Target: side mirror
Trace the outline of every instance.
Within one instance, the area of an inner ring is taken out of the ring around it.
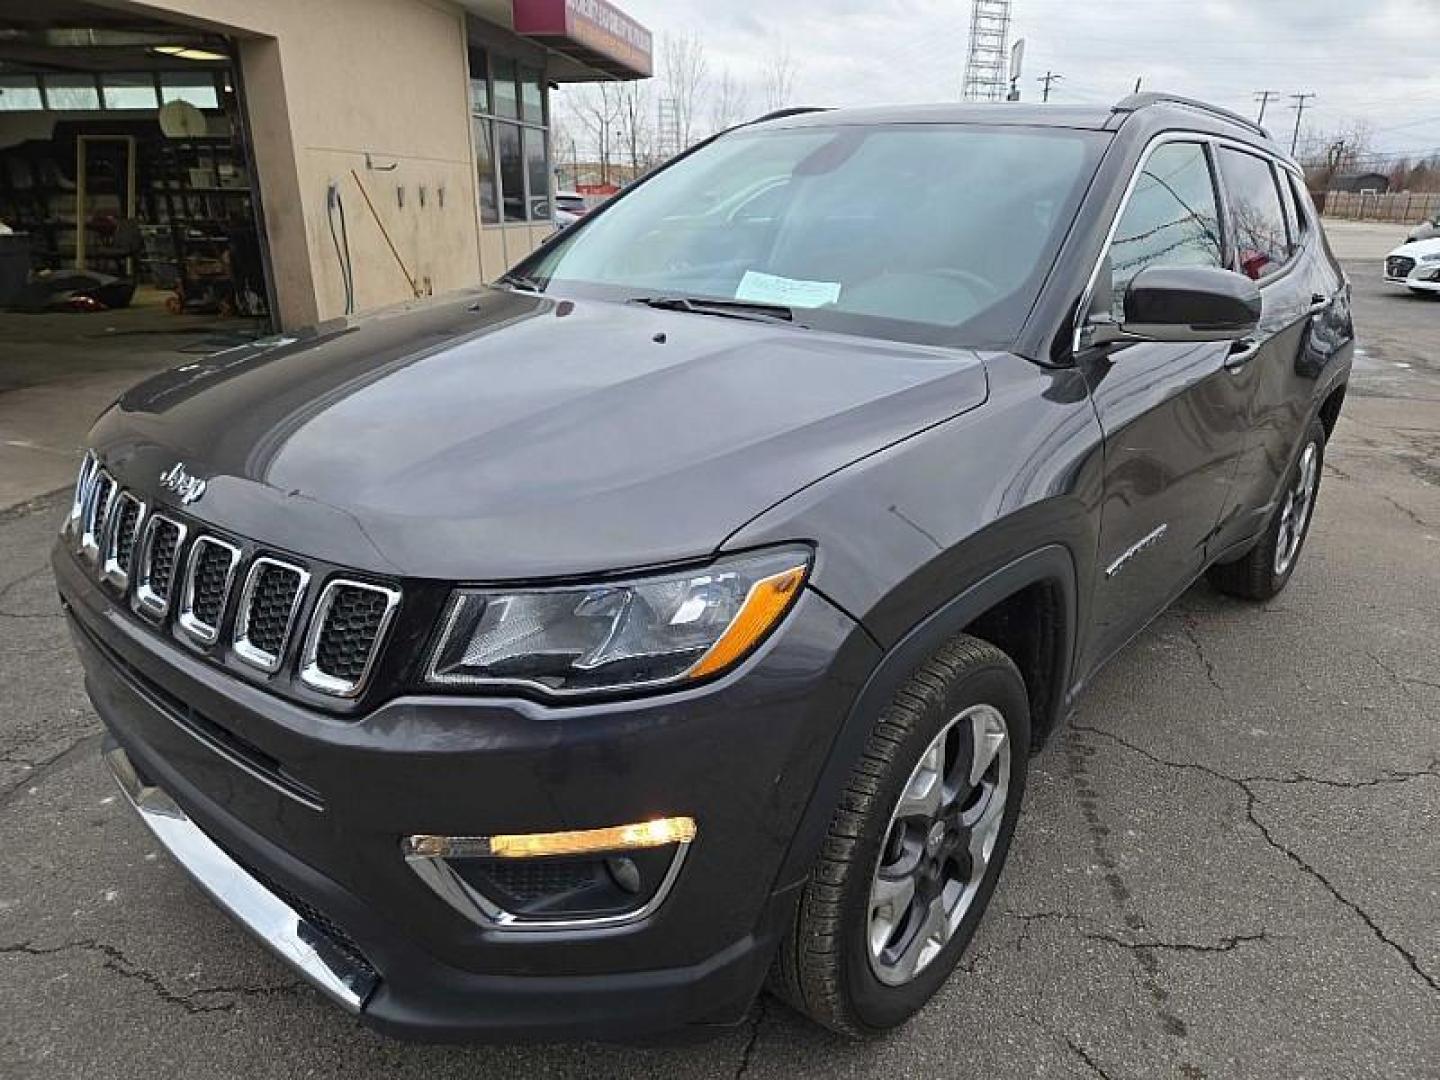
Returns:
[[[1238,273],[1214,267],[1155,266],[1144,269],[1131,280],[1124,295],[1123,318],[1119,323],[1104,319],[1092,321],[1088,344],[1100,344],[1117,341],[1154,341],[1178,343],[1231,341],[1246,337],[1254,331],[1262,314],[1262,297],[1254,282]]]
[[[1258,325],[1262,311],[1262,295],[1254,282],[1236,272],[1212,267],[1174,267],[1154,266],[1141,271],[1129,284],[1124,297],[1122,331],[1125,335],[1145,340],[1175,342],[1231,341],[1250,335]]]

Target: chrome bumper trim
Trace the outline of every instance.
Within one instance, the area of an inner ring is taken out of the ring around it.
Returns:
[[[103,755],[123,794],[158,840],[190,876],[223,909],[324,994],[351,1013],[359,1013],[378,983],[379,979],[340,951],[324,933],[266,888],[213,842],[185,813],[163,789],[143,783],[122,747],[110,744]]]

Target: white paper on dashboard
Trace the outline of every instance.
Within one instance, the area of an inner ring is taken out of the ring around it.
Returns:
[[[813,308],[837,302],[841,292],[841,283],[792,279],[749,270],[744,275],[736,290],[735,299],[748,302],[775,304],[794,308]]]

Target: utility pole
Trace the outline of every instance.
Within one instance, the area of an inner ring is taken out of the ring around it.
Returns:
[[[1289,95],[1297,104],[1291,107],[1296,113],[1296,119],[1292,138],[1291,155],[1295,154],[1298,144],[1298,139],[1301,123],[1307,100],[1318,96],[1313,92]]]
[[[1062,80],[1063,76],[1048,69],[1045,75],[1036,80],[1043,84],[1043,88],[1042,102],[1048,102],[1051,90],[1052,83]]]
[[[1254,98],[1259,101],[1260,105],[1257,119],[1257,123],[1262,125],[1269,100],[1278,99],[1280,95],[1279,93],[1271,90],[1263,90],[1255,93]]]

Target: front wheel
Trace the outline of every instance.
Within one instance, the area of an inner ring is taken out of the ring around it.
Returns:
[[[962,635],[945,645],[903,686],[877,720],[831,822],[822,850],[803,890],[792,931],[781,946],[771,985],[793,1006],[829,1028],[851,1035],[877,1034],[901,1024],[922,1007],[945,982],[976,929],[1004,864],[1023,796],[1030,743],[1030,718],[1025,686],[1012,660],[990,644]]]
[[[1288,582],[1298,561],[1312,516],[1319,485],[1326,440],[1326,430],[1318,420],[1312,420],[1305,436],[1305,442],[1288,478],[1275,511],[1260,541],[1246,556],[1235,562],[1211,567],[1207,576],[1214,587],[1227,595],[1264,602],[1279,593]]]

